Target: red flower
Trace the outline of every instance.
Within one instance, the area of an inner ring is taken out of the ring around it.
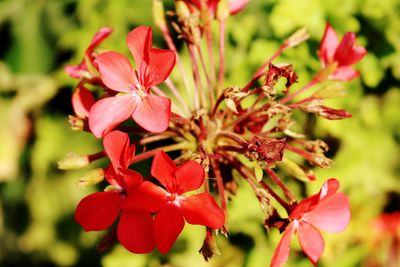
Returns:
[[[112,29],[104,27],[99,30],[94,36],[85,52],[85,56],[84,58],[79,65],[67,65],[64,69],[66,73],[70,76],[74,78],[80,79],[85,77],[88,70],[87,65],[88,61],[92,64],[95,58],[93,52],[94,49],[106,38],[111,34],[112,30]]]
[[[247,6],[250,1],[251,0],[229,0],[229,4],[230,12],[231,15],[234,15],[240,12]]]
[[[104,146],[106,153],[110,159],[111,163],[106,172],[106,179],[111,185],[111,189],[104,192],[99,192],[91,194],[82,199],[76,208],[75,217],[76,221],[83,227],[85,231],[95,231],[104,230],[110,227],[120,215],[117,231],[118,240],[128,250],[135,253],[147,253],[152,251],[155,246],[153,219],[150,213],[156,211],[154,207],[148,206],[144,209],[140,207],[133,209],[120,211],[129,194],[140,198],[140,187],[158,187],[149,182],[143,181],[141,174],[127,168],[134,154],[134,146],[129,146],[129,136],[125,133],[115,131],[108,134],[104,138]]]
[[[151,204],[160,208],[156,214],[154,223],[156,243],[158,250],[162,253],[167,253],[170,249],[183,229],[186,221],[191,224],[197,224],[206,226],[215,229],[222,227],[224,223],[224,212],[217,204],[212,196],[208,193],[201,193],[188,196],[184,196],[183,194],[200,188],[204,182],[204,170],[202,166],[196,162],[190,160],[178,167],[174,163],[165,152],[161,151],[154,158],[151,169],[151,174],[165,187],[166,191],[160,187],[156,190],[153,188],[142,188],[141,194],[142,198],[138,198],[137,195],[128,197],[124,207],[126,209],[135,209],[139,206],[149,206],[151,198]],[[148,198],[143,196],[147,194]]]
[[[230,0],[228,1],[229,7],[229,11],[231,15],[234,15],[238,13],[244,9],[250,1],[251,0]],[[212,16],[215,16],[215,13],[217,9],[218,4],[220,0],[207,0],[206,3],[206,7]],[[195,6],[198,10],[202,10],[203,9],[201,0],[183,0],[187,3],[189,3]]]
[[[343,231],[348,225],[350,218],[350,211],[348,198],[342,193],[337,193],[339,186],[339,182],[334,179],[330,179],[323,184],[319,193],[308,198],[299,203],[290,214],[289,218],[290,222],[287,226],[272,258],[271,267],[277,267],[281,266],[287,261],[290,250],[290,242],[294,233],[297,232],[300,244],[303,250],[313,264],[315,265],[319,259],[324,249],[324,241],[318,229],[336,233]]]
[[[329,23],[327,23],[322,41],[321,40],[320,48],[318,53],[323,66],[324,67],[333,64],[337,64],[336,69],[330,77],[331,79],[345,81],[351,80],[359,76],[359,73],[352,68],[352,65],[357,63],[365,56],[367,52],[365,48],[360,46],[355,46],[355,33],[347,32],[343,37],[340,44],[336,33]]]
[[[163,132],[168,126],[171,113],[171,102],[169,98],[152,95],[150,92],[151,87],[161,83],[169,76],[175,64],[175,53],[170,50],[164,50],[152,48],[152,31],[150,27],[140,26],[131,31],[128,35],[127,42],[129,48],[135,59],[137,70],[137,77],[128,59],[122,54],[115,52],[105,52],[97,56],[95,62],[98,66],[101,78],[104,84],[111,89],[120,93],[115,96],[103,98],[94,105],[90,111],[89,118],[89,126],[91,130],[96,137],[101,137],[120,123],[131,117],[134,121],[145,129],[152,132]]]

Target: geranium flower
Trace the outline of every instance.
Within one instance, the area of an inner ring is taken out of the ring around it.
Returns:
[[[155,246],[153,219],[151,215],[147,210],[152,212],[156,211],[151,205],[147,206],[145,210],[139,207],[135,209],[126,210],[122,211],[122,206],[125,201],[127,196],[140,194],[139,187],[157,186],[149,182],[143,181],[141,174],[127,168],[134,154],[135,148],[129,144],[129,136],[125,133],[115,131],[105,135],[103,144],[107,155],[110,159],[111,163],[106,172],[105,178],[112,185],[104,192],[97,192],[89,195],[82,199],[76,208],[75,217],[76,221],[83,227],[85,231],[98,231],[107,229],[114,223],[119,215],[120,215],[117,231],[118,240],[128,250],[135,253],[147,253],[152,251]]]
[[[229,11],[231,15],[234,15],[238,13],[244,9],[250,1],[251,0],[229,0],[228,3],[229,7]],[[206,7],[212,16],[215,16],[215,11],[216,13],[217,6],[220,0],[206,0],[208,1],[204,1],[206,5]],[[202,10],[202,1],[200,0],[183,0],[187,3],[189,3],[195,6],[198,10]]]
[[[77,79],[85,77],[88,70],[87,66],[88,62],[93,63],[94,59],[95,61],[95,55],[94,57],[93,51],[101,42],[111,34],[112,30],[112,29],[105,27],[99,30],[93,37],[88,47],[85,52],[85,55],[83,59],[80,64],[76,65],[67,65],[64,69],[67,74],[72,77]]]
[[[326,67],[332,64],[337,64],[336,69],[330,77],[330,79],[336,80],[347,81],[351,80],[359,76],[359,73],[352,68],[352,65],[357,63],[365,56],[367,52],[365,48],[360,46],[355,45],[356,38],[355,33],[349,32],[345,33],[340,44],[336,33],[329,23],[327,23],[326,26],[322,41],[321,42],[318,54],[323,66]]]
[[[343,231],[348,225],[350,218],[350,211],[348,198],[342,193],[338,193],[339,183],[336,179],[330,179],[323,184],[319,193],[304,200],[297,205],[290,214],[289,219],[290,223],[287,225],[282,237],[274,253],[271,263],[271,267],[277,267],[281,266],[287,261],[290,250],[290,242],[294,233],[297,232],[300,245],[302,249],[313,264],[315,265],[319,259],[324,249],[324,240],[321,235],[319,229],[335,233]]]
[[[89,118],[89,126],[94,135],[99,138],[111,130],[120,123],[131,117],[134,121],[145,129],[152,132],[163,132],[168,126],[171,113],[171,100],[165,97],[152,95],[150,91],[151,87],[161,83],[169,76],[175,64],[175,53],[170,50],[165,50],[152,48],[152,31],[150,27],[140,26],[131,31],[127,37],[127,44],[135,60],[137,69],[137,76],[128,60],[124,55],[117,52],[106,52],[99,54],[96,58],[95,62],[98,66],[101,78],[104,84],[112,90],[119,92],[116,96],[106,97],[95,103],[90,111]]]
[[[186,221],[191,224],[197,224],[206,226],[215,229],[222,227],[224,223],[224,212],[217,204],[212,196],[208,193],[202,193],[186,196],[182,194],[198,189],[203,185],[205,175],[203,167],[195,161],[190,160],[177,167],[164,151],[160,151],[154,158],[151,169],[151,174],[164,186],[165,190],[160,187],[156,190],[153,188],[140,187],[142,198],[138,198],[138,195],[128,196],[127,200],[123,208],[130,209],[136,210],[138,206],[148,206],[151,198],[152,205],[159,206],[159,210],[155,215],[154,225],[155,231],[156,246],[161,253],[167,253],[170,249],[183,229]]]

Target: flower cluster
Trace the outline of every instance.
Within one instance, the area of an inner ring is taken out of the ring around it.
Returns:
[[[243,10],[250,0],[175,1],[175,13],[168,11],[173,20],[169,27],[161,0],[153,0],[155,23],[160,28],[169,50],[154,48],[152,44],[152,28],[140,25],[127,35],[127,45],[135,61],[135,70],[126,56],[110,50],[99,54],[95,49],[112,31],[105,27],[95,34],[80,65],[65,67],[66,73],[80,80],[71,98],[75,115],[69,117],[72,129],[86,131],[102,139],[104,150],[88,156],[69,156],[59,163],[61,169],[68,169],[84,166],[97,159],[107,157],[110,162],[109,166],[89,173],[80,179],[80,185],[96,184],[104,179],[108,184],[103,192],[96,192],[82,199],[76,208],[75,219],[86,231],[113,230],[115,221],[117,239],[126,249],[134,253],[148,253],[156,248],[162,253],[168,252],[187,223],[205,226],[205,241],[200,251],[207,261],[216,252],[214,234],[218,232],[229,236],[228,198],[235,196],[240,178],[250,185],[259,201],[265,216],[264,226],[268,229],[276,228],[284,233],[272,259],[271,266],[282,266],[288,258],[292,236],[297,232],[302,249],[315,265],[324,250],[324,241],[319,231],[339,232],[345,229],[351,217],[347,196],[338,192],[339,182],[335,179],[329,179],[323,185],[319,193],[299,202],[281,176],[281,170],[306,183],[317,179],[311,170],[298,161],[299,155],[310,165],[328,168],[333,162],[325,156],[328,147],[322,140],[307,140],[305,135],[293,131],[292,126],[295,122],[291,115],[295,111],[312,113],[331,120],[352,117],[347,111],[324,106],[324,99],[340,95],[344,89],[331,81],[348,81],[359,75],[352,67],[367,53],[365,49],[355,45],[355,35],[347,32],[340,43],[331,25],[327,24],[318,54],[322,68],[307,85],[291,93],[298,77],[292,65],[272,63],[285,50],[298,45],[309,37],[303,28],[290,36],[279,48],[256,72],[244,86],[225,86],[225,26],[229,17]],[[185,40],[191,61],[190,75],[183,64],[173,40],[171,26],[180,39]],[[145,177],[130,168],[132,164],[152,158],[151,177]],[[215,55],[212,28],[213,23],[219,24],[218,55]],[[178,86],[169,77],[175,66],[182,79]],[[286,89],[278,91],[275,85],[282,79],[286,80]],[[280,215],[273,203],[277,203],[285,209],[288,216]],[[298,97],[305,92],[310,92],[317,83],[320,87],[307,97]],[[100,89],[102,94],[98,100],[92,91]],[[174,151],[174,158],[167,154]],[[206,49],[200,44],[206,42]]]

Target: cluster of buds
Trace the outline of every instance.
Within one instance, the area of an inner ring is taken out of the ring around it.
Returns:
[[[132,253],[147,253],[156,249],[162,253],[168,252],[187,223],[204,226],[206,238],[200,251],[207,261],[218,251],[213,235],[220,233],[229,236],[228,196],[232,198],[238,189],[238,182],[241,178],[252,187],[266,217],[263,223],[267,229],[275,228],[284,233],[271,262],[274,267],[284,265],[289,255],[290,241],[293,234],[297,233],[303,250],[313,263],[317,262],[324,250],[324,241],[319,231],[339,232],[346,228],[350,218],[349,203],[346,195],[337,192],[340,183],[335,179],[328,179],[318,193],[300,202],[280,176],[279,169],[285,169],[288,174],[305,182],[317,180],[312,172],[295,159],[300,156],[311,165],[327,168],[333,163],[324,154],[329,148],[320,140],[307,140],[305,135],[292,131],[292,112],[296,110],[306,113],[313,113],[328,119],[343,119],[352,116],[346,111],[324,106],[323,99],[338,95],[338,86],[332,86],[332,81],[340,82],[352,80],[359,74],[351,67],[367,53],[364,47],[356,46],[354,33],[347,33],[340,42],[332,27],[328,23],[318,52],[322,65],[321,69],[307,85],[291,93],[298,77],[292,65],[273,63],[275,59],[287,49],[298,45],[309,37],[304,29],[299,30],[286,40],[272,56],[262,65],[244,86],[225,86],[225,25],[229,17],[241,11],[249,1],[205,0],[175,0],[175,11],[167,11],[172,21],[167,21],[161,0],[153,0],[153,8],[156,25],[160,28],[169,50],[152,47],[152,28],[145,26],[137,27],[128,34],[126,42],[135,60],[136,71],[126,56],[114,51],[96,52],[95,48],[112,32],[110,28],[102,28],[93,38],[81,63],[76,66],[68,66],[64,69],[70,76],[80,80],[71,98],[75,115],[70,117],[72,129],[86,131],[101,139],[105,150],[88,156],[70,156],[60,162],[60,168],[65,169],[84,166],[97,159],[107,157],[110,161],[109,167],[93,170],[80,180],[81,185],[95,184],[105,180],[108,184],[103,192],[94,193],[81,200],[76,209],[75,220],[87,231],[109,230],[111,236],[116,236],[119,243]],[[171,27],[186,42],[191,61],[190,75],[184,67],[170,32]],[[145,177],[130,168],[131,164],[152,158],[151,177]],[[218,55],[214,55],[212,27],[213,22],[219,24]],[[182,80],[179,86],[168,77],[176,65]],[[323,85],[309,97],[298,97],[319,83]],[[280,79],[286,79],[286,88],[280,92],[274,87]],[[286,212],[286,216],[278,213],[272,203],[278,203]],[[93,90],[101,91],[99,100],[94,95]],[[207,44],[205,49],[200,45],[203,41]],[[118,220],[116,230],[112,225]]]

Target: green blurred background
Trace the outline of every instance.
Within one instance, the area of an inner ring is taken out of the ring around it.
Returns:
[[[217,239],[222,253],[207,264],[197,252],[205,235],[201,227],[188,225],[170,254],[133,255],[117,245],[106,253],[97,253],[96,246],[103,233],[85,233],[75,222],[73,216],[75,206],[83,196],[95,191],[96,187],[78,188],[77,179],[94,166],[74,171],[65,172],[57,169],[57,162],[70,152],[84,155],[100,151],[101,143],[88,133],[74,132],[69,128],[67,115],[73,113],[70,101],[71,94],[76,82],[63,72],[63,65],[79,63],[93,34],[103,26],[113,27],[114,31],[101,47],[127,53],[125,38],[127,32],[138,25],[152,25],[151,1],[147,0],[46,0],[0,0],[0,266],[197,266],[268,266],[274,249],[280,237],[276,229],[267,234],[262,224],[263,215],[255,197],[246,184],[240,184],[238,195],[229,203],[231,236],[229,240],[222,236]],[[327,242],[320,266],[366,266],[370,260],[383,263],[388,246],[373,247],[375,237],[371,228],[371,221],[381,213],[400,210],[400,89],[400,0],[340,0],[330,1],[308,0],[252,0],[245,11],[229,19],[227,53],[227,84],[244,85],[254,72],[288,35],[298,28],[306,27],[312,36],[308,42],[287,52],[274,62],[291,62],[300,77],[298,89],[320,68],[316,53],[327,19],[341,36],[347,31],[357,32],[358,43],[366,47],[369,53],[357,67],[361,72],[361,78],[346,84],[347,96],[329,102],[332,106],[349,110],[353,115],[352,119],[340,121],[328,121],[313,117],[302,118],[310,137],[324,139],[331,147],[329,154],[336,163],[331,169],[315,170],[318,180],[303,187],[289,178],[285,178],[297,194],[317,192],[324,179],[335,177],[341,181],[343,190],[351,199],[352,219],[349,229],[338,235],[323,234]],[[294,249],[287,266],[312,266],[301,252]],[[155,43],[160,47],[164,46],[159,32],[155,29]]]

